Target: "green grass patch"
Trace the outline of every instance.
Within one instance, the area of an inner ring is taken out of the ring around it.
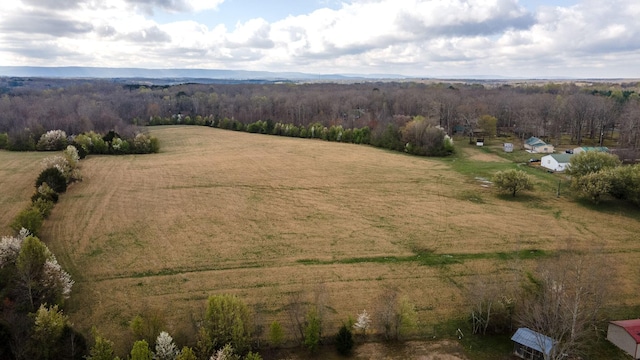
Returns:
[[[547,257],[552,255],[552,253],[536,249],[530,249],[511,252],[483,253],[457,254],[438,254],[428,251],[422,251],[410,256],[389,256],[367,257],[356,257],[330,260],[310,259],[301,259],[296,262],[305,265],[323,265],[346,264],[371,263],[379,263],[386,264],[415,262],[421,265],[436,267],[462,263],[468,260],[487,259],[507,260],[516,259],[530,259]]]
[[[468,201],[479,204],[483,204],[486,202],[485,201],[482,197],[477,191],[465,190],[460,192],[455,195],[455,198],[460,199],[458,200]]]
[[[438,324],[434,326],[434,337],[450,339],[458,341],[464,349],[465,354],[468,358],[476,360],[503,360],[511,359],[510,356],[513,349],[513,344],[510,339],[511,333],[496,335],[476,335],[472,334],[470,322],[465,318],[455,318]]]

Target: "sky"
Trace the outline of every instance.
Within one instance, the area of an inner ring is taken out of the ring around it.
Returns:
[[[301,72],[315,74],[393,74],[424,77],[471,76],[614,78],[640,78],[640,1],[632,0],[261,0],[4,0],[0,8],[0,66],[76,66],[166,69],[214,69]]]

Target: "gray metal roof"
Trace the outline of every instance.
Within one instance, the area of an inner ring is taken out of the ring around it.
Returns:
[[[515,342],[544,353],[545,355],[549,355],[554,345],[555,341],[551,338],[542,334],[536,332],[527,328],[519,328],[516,332],[512,337],[511,340]]]
[[[569,163],[571,158],[574,155],[570,154],[560,153],[562,154],[549,154],[544,157],[549,156],[556,160],[559,163]]]

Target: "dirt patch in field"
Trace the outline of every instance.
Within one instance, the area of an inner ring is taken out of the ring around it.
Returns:
[[[432,360],[463,360],[467,359],[463,353],[462,347],[458,344],[448,340],[437,342],[414,341],[405,343],[401,346],[378,343],[364,344],[358,347],[354,357],[357,359],[386,359],[391,360],[399,359]]]
[[[489,162],[509,162],[509,160],[501,157],[497,155],[493,154],[486,153],[467,148],[466,148],[463,150],[468,159],[476,161]]]
[[[352,359],[401,360],[466,360],[468,359],[464,354],[462,346],[455,341],[447,340],[440,341],[410,341],[399,344],[381,343],[373,343],[357,344],[351,357]],[[265,360],[279,359],[296,360],[309,359],[311,354],[303,350],[295,349],[297,350],[284,350],[268,354],[263,354]],[[334,360],[335,359],[345,359],[337,354],[334,347],[327,345],[320,349],[318,353],[311,358],[316,359]]]

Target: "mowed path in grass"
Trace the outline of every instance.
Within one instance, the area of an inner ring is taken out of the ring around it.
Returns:
[[[94,325],[124,349],[128,344],[128,322],[137,314],[152,311],[162,313],[172,334],[185,338],[193,333],[192,321],[201,317],[208,295],[232,292],[256,309],[256,322],[265,326],[275,318],[288,326],[287,313],[283,310],[292,293],[303,291],[308,302],[319,289],[327,294],[327,333],[333,333],[346,318],[364,309],[374,312],[375,299],[385,287],[396,287],[416,304],[422,329],[463,313],[465,284],[476,274],[505,273],[513,266],[532,266],[531,259],[515,264],[499,254],[530,249],[553,251],[567,248],[584,249],[596,246],[616,255],[621,270],[636,275],[638,223],[621,215],[597,213],[550,194],[524,201],[504,201],[472,178],[452,171],[448,161],[410,156],[364,146],[243,133],[195,126],[149,128],[162,144],[160,154],[121,156],[92,156],[82,162],[83,182],[73,185],[61,199],[43,228],[43,238],[76,281],[68,310],[74,325],[87,332]],[[631,290],[621,293],[622,301],[634,301]],[[437,266],[438,261],[451,264]]]

